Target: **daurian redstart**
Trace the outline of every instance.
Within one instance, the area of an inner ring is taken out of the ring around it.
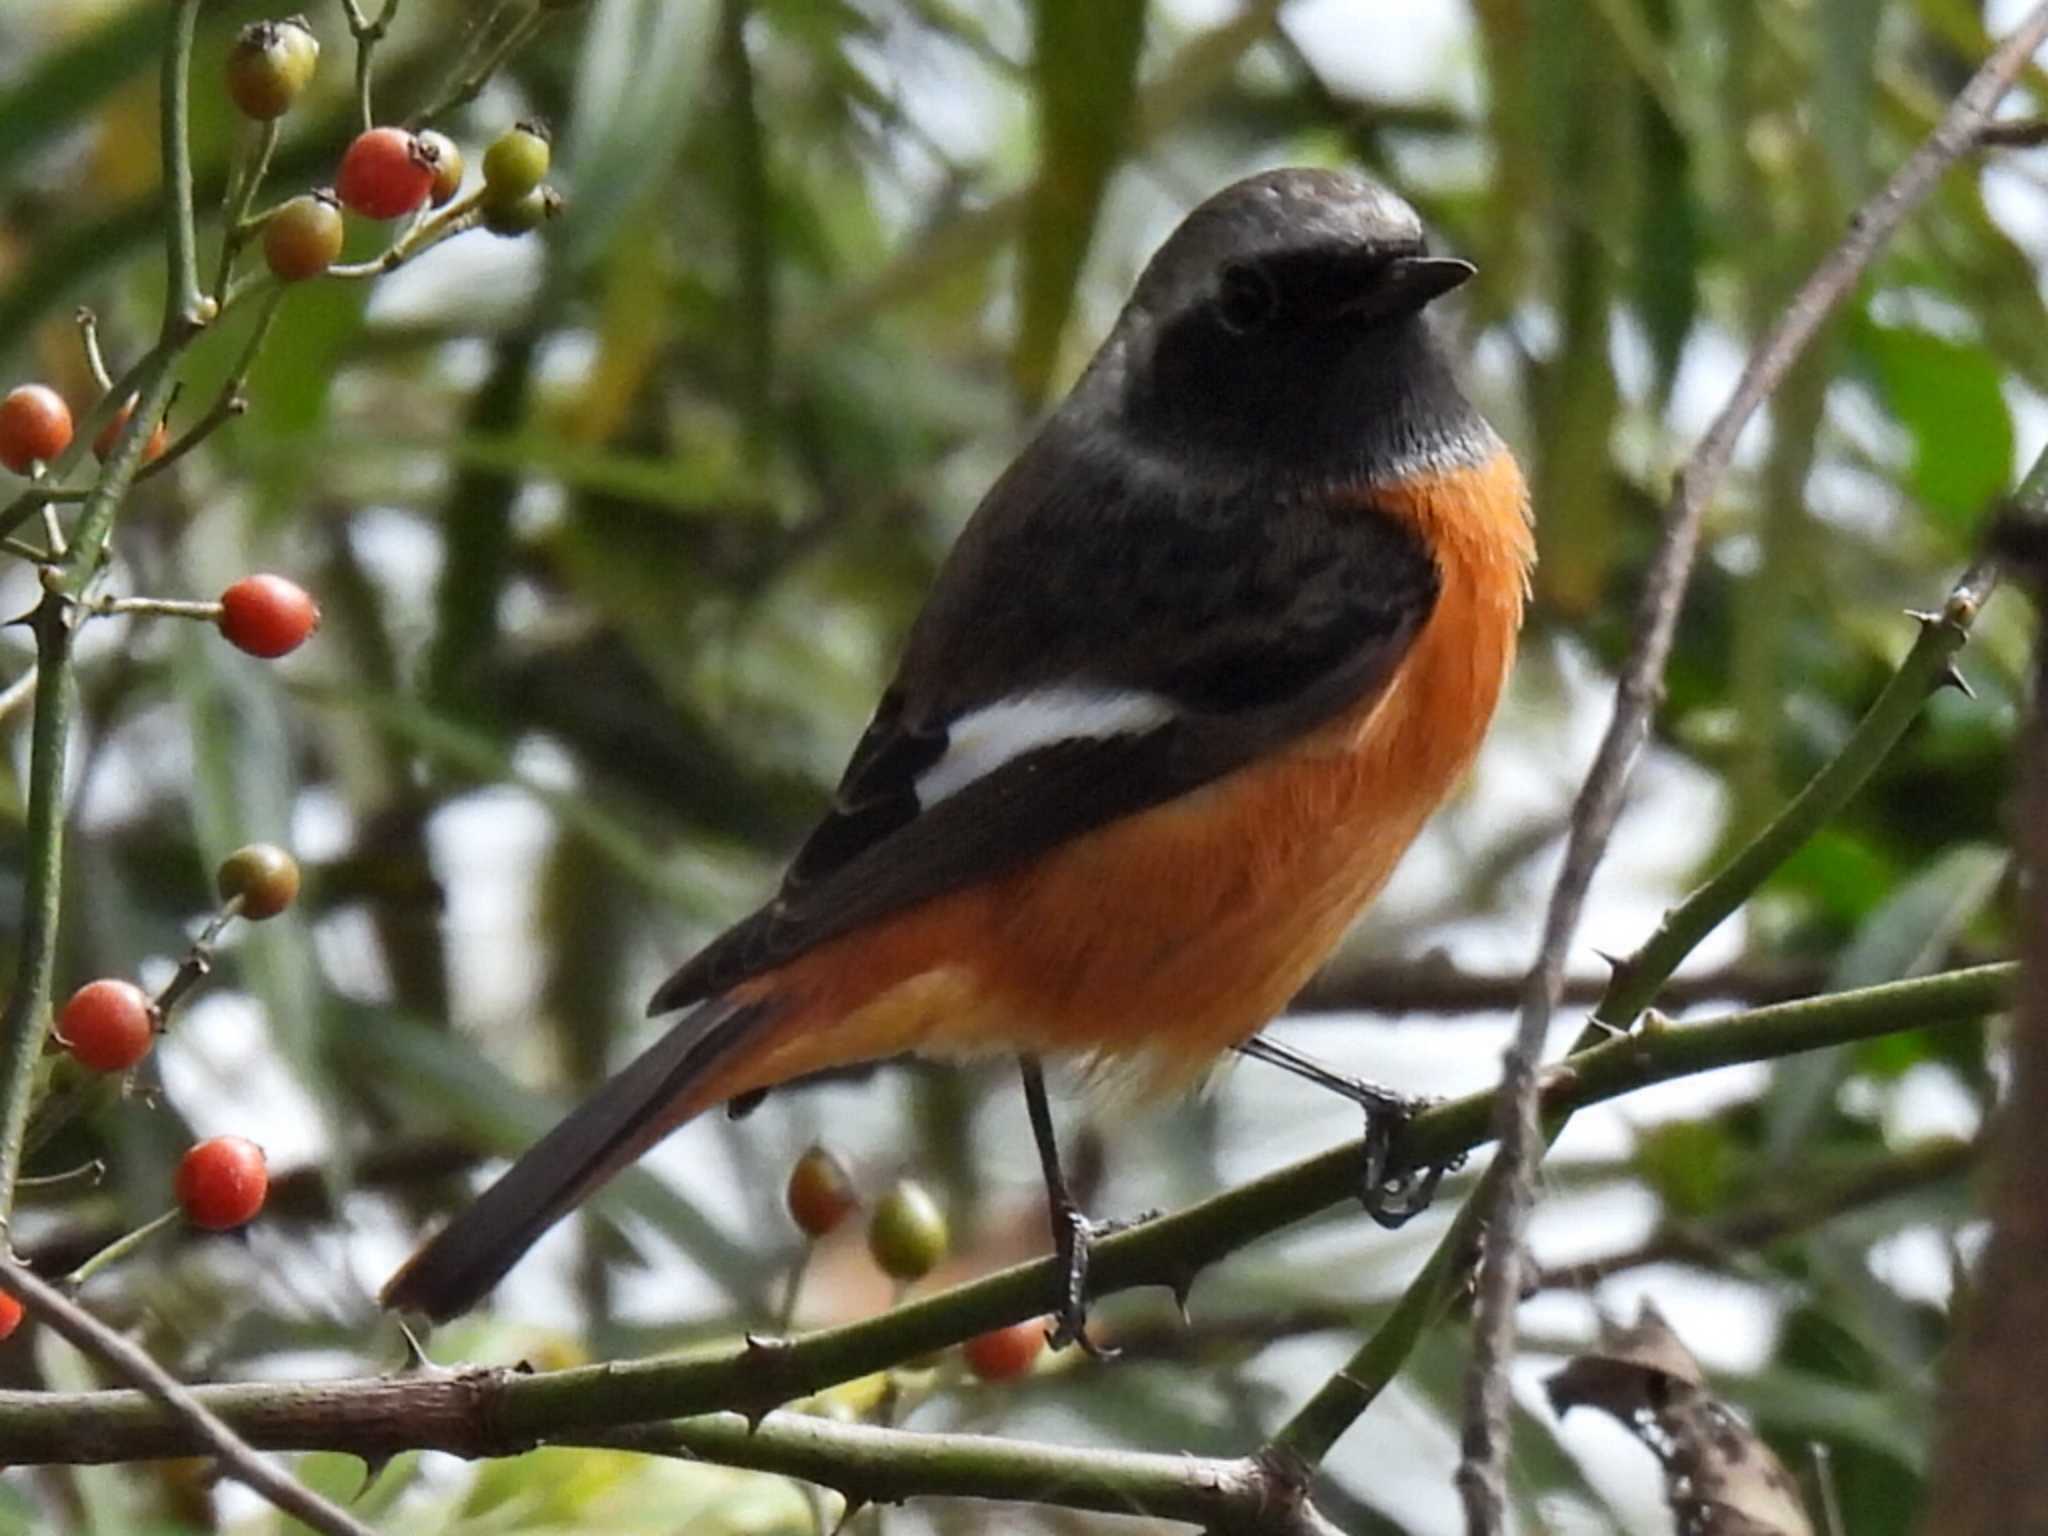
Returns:
[[[825,1068],[904,1053],[1024,1055],[1081,1055],[1183,1083],[1256,1034],[1320,964],[1476,754],[1514,655],[1533,549],[1524,480],[1498,436],[1462,394],[1424,309],[1475,269],[1427,251],[1416,213],[1385,189],[1351,174],[1291,168],[1237,182],[1196,208],[1154,256],[1108,337],[1070,394],[988,493],[951,552],[827,813],[768,904],[709,945],[655,993],[649,1012],[687,1014],[536,1145],[389,1280],[384,1304],[445,1319],[474,1305],[542,1234],[617,1171],[703,1110]]]

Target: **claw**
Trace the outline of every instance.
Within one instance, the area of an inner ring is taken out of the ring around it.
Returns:
[[[1429,1207],[1446,1172],[1459,1161],[1394,1171],[1396,1142],[1414,1115],[1429,1104],[1426,1100],[1408,1100],[1397,1109],[1367,1110],[1359,1199],[1368,1216],[1387,1230],[1397,1230]]]

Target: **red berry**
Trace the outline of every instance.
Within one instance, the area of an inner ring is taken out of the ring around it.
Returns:
[[[459,146],[445,134],[429,128],[416,135],[422,147],[434,158],[435,171],[429,200],[432,207],[443,207],[457,195],[464,177],[465,161]]]
[[[982,1381],[996,1382],[1011,1380],[1027,1374],[1043,1349],[1047,1338],[1045,1320],[1034,1318],[980,1335],[965,1342],[961,1349],[969,1370]]]
[[[217,888],[223,900],[241,898],[240,915],[252,921],[262,921],[286,910],[298,896],[301,878],[299,866],[288,852],[272,844],[256,843],[239,848],[224,859],[217,871]]]
[[[138,398],[131,395],[94,441],[94,453],[103,461],[112,454],[116,441],[132,416]],[[149,435],[143,450],[142,462],[147,463],[161,456],[167,445],[167,428],[161,418]]]
[[[362,132],[346,149],[338,173],[335,190],[344,206],[366,217],[383,220],[400,217],[422,206],[432,191],[437,165],[417,136],[399,128],[381,127]]]
[[[80,987],[65,1004],[56,1023],[57,1038],[80,1064],[96,1072],[121,1072],[133,1066],[149,1052],[155,1036],[155,1014],[149,999],[140,988],[125,980],[100,979]]]
[[[262,227],[263,254],[270,271],[283,282],[303,281],[320,275],[342,254],[344,226],[339,204],[331,194],[321,191],[292,198],[269,215]]]
[[[18,1328],[23,1319],[25,1310],[23,1304],[11,1294],[0,1292],[0,1341],[10,1337]]]
[[[33,462],[54,460],[70,444],[73,428],[71,412],[61,396],[44,384],[29,384],[16,387],[0,400],[0,462],[19,474],[28,474]]]
[[[188,1222],[212,1230],[228,1230],[245,1224],[261,1210],[267,1194],[268,1176],[264,1153],[255,1143],[239,1136],[220,1136],[198,1143],[186,1152],[174,1176],[174,1195]]]
[[[551,166],[551,148],[545,129],[537,123],[523,122],[504,133],[487,147],[482,164],[486,204],[509,204],[517,201],[540,186]]]
[[[275,575],[259,574],[240,579],[222,593],[218,628],[229,643],[250,654],[267,659],[280,657],[299,647],[318,627],[321,615],[313,598],[296,584]]]
[[[303,17],[294,16],[283,20],[254,22],[242,29],[226,60],[226,84],[229,95],[244,114],[256,120],[272,120],[287,111],[310,83],[317,64],[319,45]]]
[[[785,1190],[786,1206],[799,1229],[812,1238],[821,1238],[837,1228],[860,1204],[846,1167],[832,1151],[816,1143],[806,1150],[792,1167]]]

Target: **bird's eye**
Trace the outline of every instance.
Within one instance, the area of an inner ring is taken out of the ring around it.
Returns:
[[[1222,270],[1217,301],[1218,314],[1225,328],[1237,334],[1247,334],[1264,329],[1278,317],[1281,298],[1272,279],[1262,267],[1251,263],[1233,263]]]

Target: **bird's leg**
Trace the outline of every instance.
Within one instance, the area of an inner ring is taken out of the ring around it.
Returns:
[[[1110,1228],[1093,1223],[1078,1209],[1062,1170],[1041,1065],[1037,1057],[1028,1054],[1019,1057],[1027,1107],[1045,1181],[1053,1239],[1063,1278],[1054,1324],[1047,1338],[1055,1350],[1077,1342],[1091,1357],[1104,1358],[1116,1353],[1093,1342],[1086,1332],[1088,1276],[1092,1241]]]
[[[1359,1198],[1368,1214],[1382,1226],[1393,1230],[1427,1209],[1447,1168],[1443,1165],[1391,1173],[1398,1137],[1415,1114],[1428,1106],[1429,1100],[1412,1097],[1339,1071],[1323,1062],[1260,1034],[1236,1046],[1241,1055],[1273,1065],[1353,1102],[1365,1112],[1364,1157]]]

